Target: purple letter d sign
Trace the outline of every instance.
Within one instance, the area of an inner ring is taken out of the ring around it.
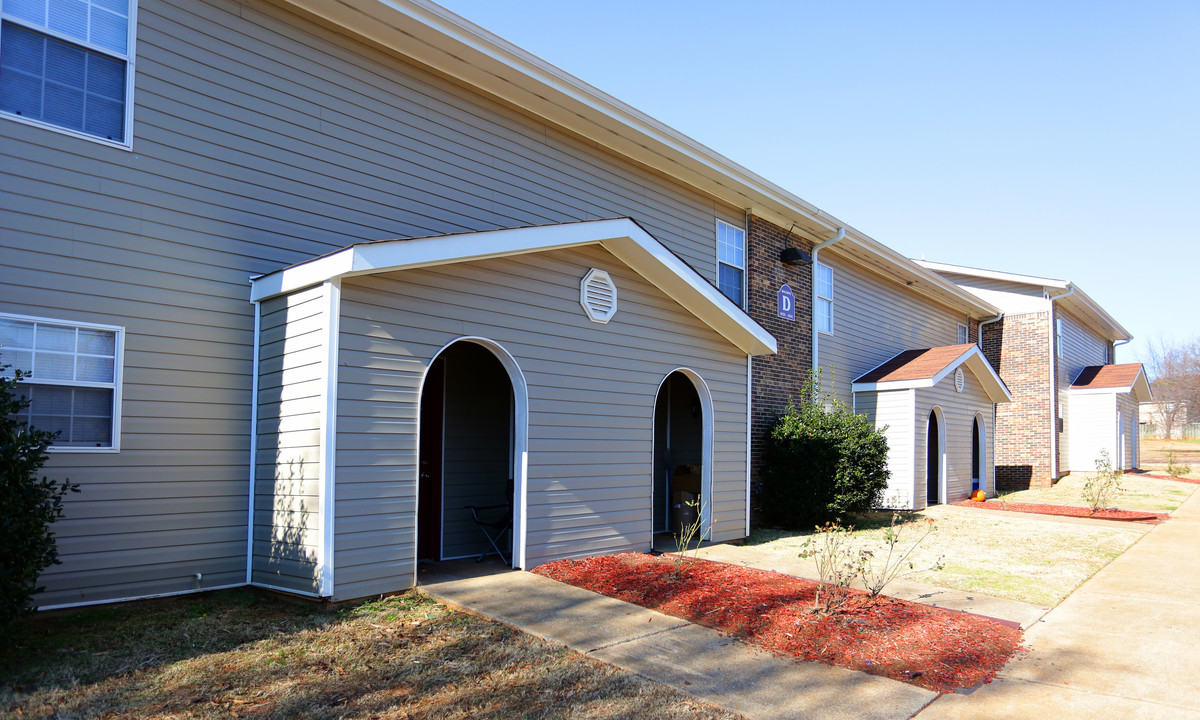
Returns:
[[[778,292],[778,313],[779,317],[789,320],[795,321],[795,300],[793,292],[787,284],[783,284]]]

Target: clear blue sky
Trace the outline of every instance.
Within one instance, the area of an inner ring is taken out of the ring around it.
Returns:
[[[444,0],[442,5],[716,150],[910,257],[1069,280],[1091,295],[1136,337],[1118,351],[1118,362],[1146,361],[1147,340],[1190,340],[1200,332],[1200,1],[1042,2],[740,2],[650,0],[585,3],[538,0]]]

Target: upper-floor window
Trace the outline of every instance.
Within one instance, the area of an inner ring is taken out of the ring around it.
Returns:
[[[961,345],[969,343],[969,333],[968,326],[958,322],[957,327],[957,344]]]
[[[1061,359],[1064,357],[1064,326],[1062,318],[1056,318],[1056,329],[1055,340],[1057,357]]]
[[[33,124],[55,128],[79,136],[129,146],[132,103],[134,0],[0,0],[0,114]]]
[[[718,286],[720,291],[740,306],[744,306],[745,290],[746,246],[746,235],[744,230],[726,222],[717,220],[717,231]]]
[[[69,322],[13,315],[0,315],[0,365],[12,366],[3,371],[9,373],[16,369],[28,374],[18,386],[19,392],[31,402],[17,417],[38,429],[59,434],[50,449],[54,451],[119,450],[119,418],[123,339],[123,329],[119,327]]]
[[[816,269],[816,323],[818,331],[829,333],[833,333],[833,271],[831,267],[817,262]]]

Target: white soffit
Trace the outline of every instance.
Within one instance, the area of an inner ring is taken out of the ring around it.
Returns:
[[[600,245],[750,356],[776,353],[776,340],[737,306],[633,221],[625,218],[416,238],[361,243],[251,280],[251,302],[258,302],[333,279],[465,262],[591,245]]]
[[[966,366],[980,382],[985,392],[993,403],[1012,402],[1012,395],[1003,381],[994,370],[977,346],[972,346],[968,351],[952,362],[932,377],[913,380],[888,381],[875,383],[852,383],[852,392],[870,392],[909,389],[931,388],[951,376],[960,367]]]

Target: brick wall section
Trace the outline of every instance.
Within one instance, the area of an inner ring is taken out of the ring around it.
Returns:
[[[1052,393],[1048,346],[1050,325],[1049,312],[1008,316],[983,328],[983,352],[1009,388],[1014,401],[997,404],[995,430],[995,476],[998,490],[1031,488],[1051,486],[1050,398]]]
[[[785,266],[779,260],[780,251],[789,246],[811,252],[812,242],[793,232],[789,238],[787,230],[754,216],[750,216],[747,244],[748,264],[748,311],[751,317],[775,337],[778,344],[778,353],[772,356],[755,357],[752,361],[751,463],[751,479],[755,482],[761,481],[762,449],[764,440],[774,418],[781,414],[790,399],[799,400],[802,388],[811,371],[812,265]],[[778,290],[785,283],[793,290],[796,302],[795,321],[779,318],[777,310]]]

